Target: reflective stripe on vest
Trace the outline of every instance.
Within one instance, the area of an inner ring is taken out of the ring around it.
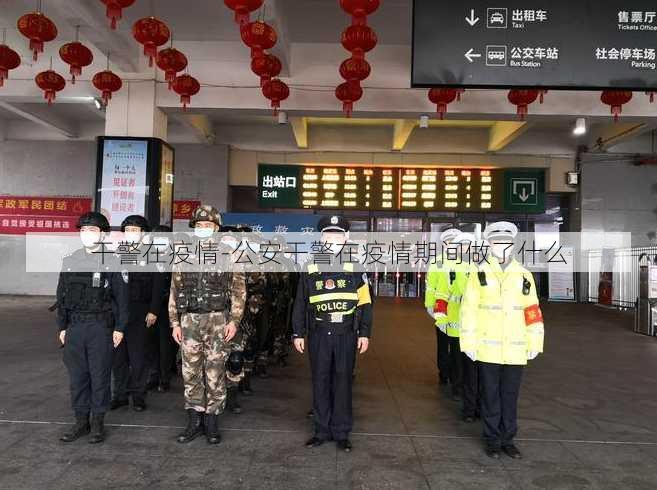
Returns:
[[[327,293],[315,295],[309,297],[309,303],[313,304],[320,302],[334,300],[345,300],[358,301],[358,292],[337,292],[335,293]]]

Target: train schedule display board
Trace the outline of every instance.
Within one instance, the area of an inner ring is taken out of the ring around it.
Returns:
[[[347,165],[277,165],[261,164],[258,171],[259,186],[258,191],[260,208],[346,209],[361,210],[478,212],[513,211],[540,212],[537,206],[527,210],[521,207],[505,210],[505,170],[480,168],[436,168],[428,167],[414,168],[351,166]],[[537,182],[532,188],[534,193],[542,195],[544,190],[541,186],[543,181]]]
[[[467,0],[463,2],[448,2],[432,0],[414,0],[412,87],[446,86],[472,88],[526,88],[602,90],[617,89],[643,91],[657,88],[657,42],[657,4],[650,0],[617,1],[573,0]]]

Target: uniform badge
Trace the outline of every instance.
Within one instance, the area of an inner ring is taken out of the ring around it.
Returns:
[[[329,279],[325,281],[325,286],[324,284],[325,289],[330,290],[336,289],[335,288],[336,286],[334,281],[331,279]]]
[[[339,220],[339,217],[337,216],[332,216],[330,221],[332,225],[337,225]]]

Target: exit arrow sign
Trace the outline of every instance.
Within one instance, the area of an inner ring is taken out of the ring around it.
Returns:
[[[465,17],[466,22],[472,27],[473,27],[478,23],[480,19],[479,18],[475,16],[475,10],[471,8],[469,17]]]
[[[505,171],[505,210],[529,213],[537,213],[544,212],[544,170],[536,171]]]

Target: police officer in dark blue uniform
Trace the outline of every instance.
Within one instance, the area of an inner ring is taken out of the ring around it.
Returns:
[[[64,347],[64,362],[69,372],[72,407],[77,421],[70,430],[61,437],[62,442],[72,442],[91,432],[89,443],[101,443],[104,439],[104,416],[109,408],[111,395],[110,391],[113,350],[121,344],[128,317],[128,285],[120,273],[110,272],[108,266],[103,264],[103,256],[100,243],[104,233],[111,229],[107,220],[101,213],[90,212],[81,216],[77,223],[83,247],[64,258],[57,288],[57,323],[60,331],[59,338]]]
[[[295,349],[304,354],[306,346],[306,336],[311,365],[313,390],[314,436],[306,442],[306,447],[316,447],[329,440],[335,440],[339,449],[350,453],[352,446],[348,438],[353,426],[352,407],[352,374],[357,350],[362,354],[368,350],[371,328],[372,311],[370,291],[366,273],[354,271],[355,264],[345,263],[340,270],[323,271],[315,264],[307,265],[299,279],[293,313],[293,333]],[[319,221],[318,228],[322,235],[322,243],[331,244],[332,253],[339,253],[346,242],[350,223],[341,216],[326,216]]]
[[[145,233],[150,230],[148,222],[143,216],[132,215],[125,218],[121,226],[124,236],[123,241],[126,245],[126,257],[130,255],[134,257],[137,264],[132,266],[127,274],[129,281],[129,318],[125,333],[125,340],[116,350],[113,367],[114,382],[111,409],[114,410],[122,406],[128,405],[128,396],[132,396],[133,410],[140,412],[146,409],[145,401],[149,371],[154,357],[156,337],[155,325],[162,306],[162,294],[163,284],[166,279],[164,274],[139,270],[156,258],[142,242]],[[159,260],[164,259],[161,254]]]

